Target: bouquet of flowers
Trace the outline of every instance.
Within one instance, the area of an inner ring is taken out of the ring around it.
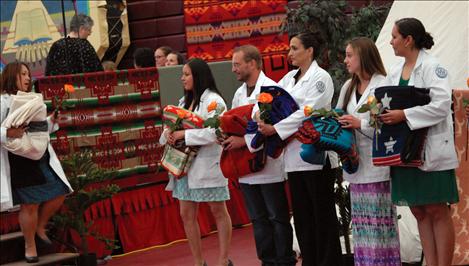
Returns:
[[[60,110],[66,110],[67,108],[71,108],[75,106],[66,102],[66,100],[64,103],[64,97],[59,97],[57,94],[56,96],[55,94],[54,99],[55,104],[54,115],[55,120],[58,116]],[[64,84],[64,90],[67,94],[74,93],[75,91],[75,89],[73,85],[69,84]]]
[[[382,104],[383,103],[379,103],[375,96],[370,95],[367,99],[367,102],[361,106],[358,110],[359,113],[364,113],[369,111],[370,113],[370,118],[369,125],[379,131],[383,123],[382,122],[379,118],[379,115],[381,115],[385,109]]]
[[[272,111],[272,105],[273,97],[270,93],[263,92],[258,95],[257,98],[260,114],[260,119],[264,121],[264,122],[268,124],[272,124],[272,121],[271,121],[269,112]]]
[[[220,115],[224,112],[225,108],[224,106],[219,106],[217,102],[213,101],[208,105],[207,109],[208,113],[215,112],[214,116],[210,117],[206,119],[203,126],[205,127],[214,128],[216,134],[219,141],[223,141],[225,138],[225,136],[220,128],[221,123],[220,120]]]

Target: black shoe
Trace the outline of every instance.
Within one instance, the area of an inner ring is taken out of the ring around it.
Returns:
[[[38,256],[26,256],[25,254],[25,259],[27,263],[35,263],[39,262],[39,260]]]
[[[40,237],[36,234],[35,237],[36,243],[40,246],[49,247],[47,246],[52,246],[53,244],[51,240],[49,239],[44,239]]]
[[[230,266],[234,266],[233,262],[229,259],[228,260],[228,264],[226,265]]]

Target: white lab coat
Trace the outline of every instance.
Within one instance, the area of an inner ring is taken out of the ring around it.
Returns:
[[[421,50],[419,53],[416,63],[410,77],[409,84],[417,87],[430,89],[431,102],[427,105],[410,108],[404,110],[406,121],[411,130],[429,127],[423,155],[424,157],[424,164],[419,168],[424,171],[438,171],[458,168],[458,162],[454,145],[453,126],[453,121],[451,111],[451,103],[452,91],[450,87],[447,71],[441,66],[436,58]],[[388,74],[386,81],[386,85],[398,85],[404,64],[404,59],[394,66]]]
[[[264,184],[281,182],[285,180],[283,166],[283,152],[279,157],[274,159],[267,155],[266,163],[262,171],[252,173],[243,177],[239,178],[239,183],[250,184]],[[256,97],[260,92],[261,86],[279,86],[278,84],[269,78],[261,71],[253,91],[249,97],[247,94],[247,86],[245,82],[236,90],[232,103],[232,108],[254,103],[255,105],[257,101]],[[250,145],[253,138],[254,134],[245,134],[245,140],[248,148],[252,153],[258,149],[253,149]]]
[[[318,65],[314,60],[311,65],[303,77],[295,84],[295,76],[299,70],[293,70],[286,74],[278,84],[283,88],[292,96],[299,106],[299,110],[289,116],[276,124],[274,126],[280,138],[284,140],[296,133],[305,117],[304,112],[304,106],[310,106],[315,109],[326,108],[331,110],[331,103],[334,91],[332,79],[328,73]],[[303,161],[300,156],[301,144],[297,139],[293,139],[286,147],[284,151],[285,171],[287,172],[321,170],[324,165],[314,165]],[[336,153],[331,151],[327,151],[332,168],[338,167],[338,158]]]
[[[1,204],[0,208],[2,212],[13,207],[12,194],[11,184],[10,179],[10,168],[8,156],[8,151],[2,146],[7,142],[7,138],[6,134],[7,128],[3,127],[0,127],[0,137],[1,149],[0,154],[1,168],[1,175],[0,180],[1,184]],[[73,191],[68,181],[62,168],[59,160],[56,155],[56,154],[49,142],[48,146],[48,150],[50,155],[50,159],[49,163],[51,167],[68,188],[70,192],[74,192]],[[1,94],[1,121],[3,122],[7,116],[9,107],[11,103],[12,96],[7,94]],[[58,130],[58,124],[54,123],[53,124],[49,118],[47,119],[49,132],[50,133],[54,132]]]
[[[358,109],[367,101],[368,96],[374,95],[374,90],[385,82],[385,76],[378,74],[374,74],[360,99],[357,104],[356,95],[356,89],[353,89],[348,105],[344,108],[347,113],[361,119],[361,129],[355,129],[355,138],[359,156],[359,167],[356,173],[350,174],[344,171],[343,173],[344,179],[351,183],[356,183],[354,184],[380,182],[389,180],[390,174],[390,168],[385,166],[379,167],[374,166],[372,162],[372,149],[374,129],[369,126],[369,112],[363,113],[358,113]],[[343,86],[340,93],[337,105],[337,108],[343,108],[344,97],[351,81],[349,79]]]
[[[217,143],[216,144],[217,139],[214,128],[204,128],[202,129],[189,129],[185,130],[185,144],[188,146],[201,146],[187,174],[188,178],[188,185],[190,189],[221,187],[227,186],[228,183],[226,178],[222,174],[220,166],[220,159],[222,151],[222,147]],[[207,107],[211,102],[216,101],[218,106],[224,106],[226,111],[226,104],[220,95],[208,89],[206,89],[202,95],[198,107],[193,112],[205,119],[215,116],[215,111],[208,113]],[[167,141],[163,132],[160,138],[160,144],[166,144]],[[184,106],[184,97],[179,102],[179,106]],[[168,189],[172,189],[170,183]]]

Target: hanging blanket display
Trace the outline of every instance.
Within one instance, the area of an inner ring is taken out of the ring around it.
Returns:
[[[455,170],[457,181],[460,201],[456,204],[452,204],[451,208],[455,234],[455,250],[452,265],[469,265],[469,258],[468,254],[469,248],[469,182],[468,174],[469,170],[469,118],[466,113],[465,109],[469,104],[469,89],[455,89],[453,92],[454,129],[455,135],[455,145],[459,163],[459,167]]]
[[[325,151],[329,150],[337,152],[340,157],[342,163],[342,167],[347,173],[352,174],[358,170],[358,165],[359,159],[354,136],[351,130],[342,128],[341,124],[338,122],[337,117],[343,114],[343,110],[339,109],[335,109],[331,111],[323,111],[327,115],[313,114],[311,115],[304,120],[296,135],[297,139],[302,143],[300,155],[304,161],[313,164],[325,164]]]
[[[176,177],[181,177],[187,173],[198,151],[198,147],[194,147],[186,146],[182,140],[174,145],[166,144],[162,158],[161,165],[169,172]],[[163,119],[165,124],[171,126],[173,131],[181,129],[190,129],[203,128],[204,120],[203,118],[196,114],[183,108],[171,105],[167,105],[163,111]]]
[[[50,111],[57,109],[61,110],[57,118],[60,129],[56,132],[50,135],[51,143],[61,161],[71,154],[91,151],[95,163],[102,168],[113,169],[117,172],[115,178],[112,182],[119,185],[123,189],[128,187],[133,188],[139,185],[166,180],[166,176],[158,173],[163,148],[158,142],[162,130],[158,72],[156,68],[136,69],[111,72],[101,72],[47,77],[39,79],[37,89],[43,94],[45,103]],[[108,229],[117,227],[110,211],[112,199],[96,203],[86,211],[85,216],[86,221],[92,223],[94,228],[108,239],[114,239],[114,229]],[[88,241],[89,249],[101,256],[109,255],[112,251],[106,249],[103,243],[89,236]],[[72,238],[76,245],[80,243],[77,237],[72,234]]]
[[[243,176],[262,170],[265,164],[266,156],[264,149],[253,153],[245,146],[244,147],[227,151],[228,150],[223,149],[220,161],[221,170],[224,176],[230,179],[237,179]],[[255,104],[250,104],[231,109],[231,110],[224,113],[220,118],[220,127],[223,133],[228,136],[233,136],[244,137],[249,121],[252,121],[252,110]]]
[[[186,28],[187,52],[188,58],[201,58],[208,62],[231,60],[233,48],[247,44],[255,45],[260,50],[263,60],[263,69],[266,75],[274,80],[279,81],[288,71],[287,55],[289,48],[289,43],[287,33],[281,33],[281,25],[286,16],[286,0],[256,1],[224,1],[212,0],[206,1],[184,0],[184,15]]]
[[[51,135],[51,142],[60,160],[72,153],[83,151],[92,151],[93,159],[101,168],[115,169],[119,178],[134,176],[142,176],[156,173],[163,149],[157,142],[162,131],[158,73],[156,68],[138,70],[128,70],[47,77],[38,80],[39,89],[44,96],[45,102],[49,110],[57,108],[62,109],[57,119],[61,130]],[[72,92],[66,92],[64,86],[74,86]]]
[[[264,122],[274,125],[299,109],[299,107],[296,102],[289,93],[280,87],[274,86],[262,86],[260,90],[260,95],[264,93],[270,95],[272,99],[270,103],[264,103],[258,102],[258,105],[261,113],[263,112],[262,108],[267,108],[265,112],[269,122]],[[274,158],[276,158],[280,156],[289,139],[283,141],[278,134],[276,134],[266,137],[258,131],[258,126],[256,121],[248,121],[247,133],[255,135],[250,144],[253,149],[257,149],[263,146],[267,156]],[[269,107],[263,107],[261,106],[267,104]]]
[[[383,124],[381,128],[375,132],[373,142],[372,159],[375,166],[402,166],[417,167],[423,165],[422,154],[428,128],[414,130],[410,130],[406,122],[402,122],[394,125]],[[410,86],[386,86],[375,89],[375,96],[382,104],[382,108],[394,110],[399,109],[401,110],[430,103],[429,89],[417,88]]]

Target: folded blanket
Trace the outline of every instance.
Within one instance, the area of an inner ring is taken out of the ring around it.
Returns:
[[[47,113],[46,106],[43,101],[42,94],[34,93],[27,93],[18,91],[17,95],[12,96],[12,100],[8,115],[2,123],[2,126],[6,128],[15,128],[24,125],[28,125],[29,129],[25,133],[22,138],[9,138],[4,147],[9,151],[17,155],[34,160],[39,160],[44,155],[49,143],[49,133],[47,129]]]
[[[244,147],[227,151],[228,150],[223,150],[220,161],[221,170],[224,176],[230,179],[237,179],[243,176],[262,170],[265,164],[265,154],[264,150],[256,151],[258,152],[251,153],[247,146]],[[244,137],[248,123],[248,122],[252,120],[251,115],[254,104],[251,104],[238,107],[224,113],[220,118],[220,127],[224,134],[228,136],[235,136]]]
[[[423,158],[422,154],[427,134],[428,128],[424,128],[416,130],[410,130],[406,122],[402,122],[394,125],[383,124],[380,131],[374,133],[372,156],[373,164],[377,166],[400,166],[417,167],[423,165]],[[386,86],[375,89],[375,95],[379,102],[382,102],[385,107],[392,109],[406,109],[411,107],[424,105],[430,103],[429,89],[419,88],[411,86]]]
[[[268,113],[269,120],[273,125],[287,117],[299,109],[299,106],[290,94],[282,88],[275,86],[261,86],[261,93],[267,93],[272,95],[273,99],[271,103],[271,109]],[[251,142],[251,147],[257,149],[263,145],[267,155],[273,158],[276,158],[280,156],[289,139],[284,141],[276,134],[266,137],[259,132],[257,132],[258,127],[256,122],[250,121],[247,128],[247,133],[257,133]]]

